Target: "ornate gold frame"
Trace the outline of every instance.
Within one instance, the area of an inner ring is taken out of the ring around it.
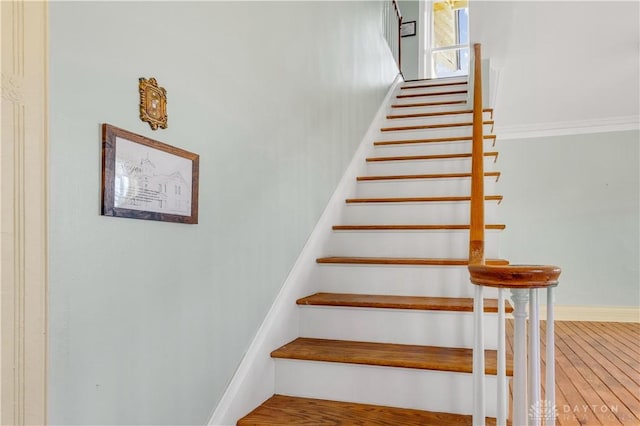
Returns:
[[[167,118],[166,105],[167,101],[166,92],[164,88],[158,86],[156,79],[152,77],[148,80],[144,78],[139,78],[140,106],[140,120],[148,122],[152,130],[157,130],[159,127],[164,129],[167,128]]]

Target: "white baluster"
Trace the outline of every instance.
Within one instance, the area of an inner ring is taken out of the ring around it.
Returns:
[[[483,295],[483,287],[476,284],[474,294],[474,338],[473,361],[472,372],[473,370],[473,393],[474,397],[473,410],[473,417],[472,421],[474,426],[485,426],[485,371],[484,336],[484,327],[483,320],[484,316]]]
[[[504,290],[499,287],[498,294],[498,342],[497,367],[498,393],[497,416],[497,426],[505,426],[508,413],[508,400],[507,389],[506,368],[505,315],[505,303]]]
[[[528,358],[529,366],[528,370],[529,384],[528,400],[529,416],[529,425],[534,426],[539,426],[541,417],[542,408],[540,394],[540,334],[538,291],[537,289],[530,289],[529,312],[529,349]]]
[[[517,426],[527,426],[527,362],[526,321],[527,315],[526,306],[529,296],[529,291],[526,289],[511,289],[512,297],[514,304],[514,310],[513,314],[515,319],[514,330],[514,365],[513,388],[513,405],[514,409],[513,418],[513,424]]]
[[[550,426],[555,425],[556,414],[555,395],[555,356],[554,321],[553,296],[552,287],[547,287],[547,306],[546,329],[546,366],[545,370],[546,374],[545,383],[547,407],[545,425]]]

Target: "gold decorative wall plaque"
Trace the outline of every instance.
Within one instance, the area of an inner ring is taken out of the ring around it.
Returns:
[[[166,95],[166,89],[159,87],[155,78],[146,79],[141,77],[139,80],[140,104],[140,120],[148,122],[152,130],[157,130],[159,127],[164,129],[167,128]]]

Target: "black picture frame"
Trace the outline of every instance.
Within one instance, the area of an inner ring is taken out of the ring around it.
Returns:
[[[406,22],[401,23],[400,32],[401,37],[406,37],[415,36],[416,34],[416,21],[410,21]]]

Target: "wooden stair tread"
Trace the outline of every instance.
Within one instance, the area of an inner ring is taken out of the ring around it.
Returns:
[[[436,197],[396,197],[374,198],[356,198],[346,199],[346,203],[350,204],[359,203],[389,203],[420,202],[464,202],[472,200],[470,196],[438,196]],[[498,201],[499,204],[502,200],[504,196],[500,195],[488,195],[484,197],[485,201]]]
[[[467,373],[472,373],[472,348],[453,348],[430,346],[398,344],[350,341],[342,340],[308,338],[300,337],[272,352],[272,358],[346,363],[351,364],[382,366]],[[496,350],[485,350],[485,372],[492,375],[496,375]],[[512,375],[512,364],[507,360],[507,375]]]
[[[473,153],[457,153],[455,154],[446,154],[424,155],[402,156],[373,157],[366,158],[367,163],[368,162],[395,161],[406,161],[423,160],[446,159],[454,159],[471,158]],[[498,156],[498,151],[489,151],[484,153],[484,157],[494,157],[496,160]]]
[[[401,86],[401,89],[407,89],[426,88],[436,87],[449,86],[462,85],[466,85],[469,83],[465,81],[462,82],[444,82],[440,83],[428,84],[412,86],[411,85]]]
[[[420,97],[431,96],[454,95],[459,94],[464,94],[468,93],[468,90],[464,89],[465,90],[454,90],[439,92],[429,93],[425,93],[407,94],[397,95],[396,98],[401,98],[399,99],[406,98]]]
[[[427,102],[423,102],[407,104],[392,104],[391,107],[394,108],[400,108],[423,107],[437,106],[450,105],[465,104],[468,102],[465,100],[460,100],[458,101],[447,101]]]
[[[363,176],[359,176],[355,179],[358,181],[368,181],[391,180],[401,180],[408,179],[406,180],[419,179],[436,179],[459,178],[470,178],[472,173],[439,173],[437,174],[424,174],[402,175],[385,175]],[[502,173],[496,171],[485,172],[484,177],[496,177],[496,182]]]
[[[419,139],[400,140],[384,141],[378,141],[374,142],[374,146],[396,145],[405,144],[432,143],[454,142],[467,141],[472,141],[472,136],[468,136],[448,137],[441,138]],[[493,139],[495,144],[496,135],[484,135],[484,139]]]
[[[297,300],[297,304],[303,306],[311,305],[316,306],[353,307],[388,309],[397,309],[435,311],[473,312],[474,303],[473,298],[455,298],[387,295],[351,294],[343,293],[318,293]],[[498,303],[497,299],[484,299],[484,312],[498,313]],[[512,312],[513,310],[510,305],[506,304],[505,312]]]
[[[331,228],[335,231],[384,230],[469,230],[471,225],[463,224],[394,224],[396,225],[388,224],[375,224],[371,225],[335,225]],[[485,224],[485,229],[490,230],[504,230],[507,226],[503,224]]]
[[[414,130],[437,129],[457,127],[468,127],[473,126],[473,122],[460,122],[456,123],[429,124],[421,125],[406,126],[390,127],[380,128],[381,132],[400,131]],[[485,125],[489,125],[494,126],[494,120],[486,120],[482,122]]]
[[[381,406],[376,405],[334,401],[281,395],[276,394],[237,422],[237,426],[303,426],[335,426],[339,425],[360,426],[440,426],[444,425],[457,426],[466,426],[471,425],[472,419],[470,415],[466,415],[432,412],[420,410]],[[487,418],[487,425],[495,425],[495,418]]]
[[[407,114],[395,115],[387,115],[386,118],[389,119],[420,118],[423,117],[430,117],[451,115],[470,114],[474,113],[472,109],[467,109],[465,110],[447,111],[424,113]],[[493,115],[493,108],[484,108],[482,112],[489,112]]]
[[[410,265],[433,266],[468,266],[468,259],[456,258],[408,258],[386,257],[358,257],[336,256],[316,258],[316,262],[320,264],[365,264],[388,265]],[[486,265],[507,265],[510,263],[506,260],[500,259],[486,259]]]

